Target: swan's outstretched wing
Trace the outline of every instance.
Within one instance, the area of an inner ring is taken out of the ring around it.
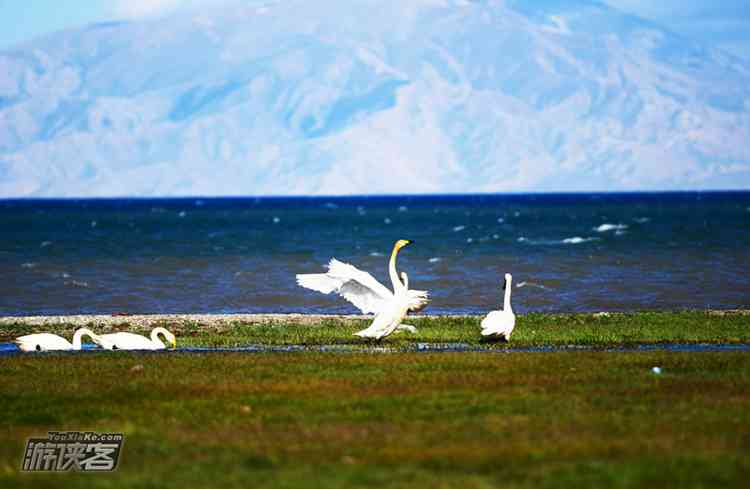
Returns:
[[[380,283],[368,273],[360,270],[349,264],[338,261],[334,257],[328,265],[329,271],[323,274],[300,274],[296,276],[297,282],[300,286],[326,294],[336,292],[354,305],[364,313],[378,313],[383,309],[385,302],[393,298],[393,293]]]
[[[409,299],[408,303],[410,312],[418,312],[425,308],[429,301],[429,295],[427,291],[415,290],[408,290]]]

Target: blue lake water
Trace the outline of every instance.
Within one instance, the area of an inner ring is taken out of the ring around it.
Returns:
[[[409,273],[411,288],[430,290],[432,301],[424,313],[483,313],[500,305],[502,273],[509,272],[514,275],[513,302],[517,312],[617,311],[694,308],[750,308],[750,192],[680,193],[500,195],[313,198],[34,200],[0,200],[0,315],[116,313],[196,313],[269,312],[354,313],[358,311],[342,299],[298,288],[294,274],[320,272],[332,256],[367,270],[389,287],[386,269],[389,251],[395,239],[408,238],[416,242],[401,253],[398,268]]]

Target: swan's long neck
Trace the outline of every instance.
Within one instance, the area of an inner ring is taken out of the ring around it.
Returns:
[[[161,328],[156,327],[152,330],[150,334],[150,340],[154,343],[158,345],[160,344],[163,348],[165,346],[163,342],[160,340],[159,335],[162,331]]]
[[[511,303],[511,284],[512,278],[508,277],[505,281],[504,302],[503,310],[508,312],[512,312]]]
[[[74,349],[79,351],[82,347],[82,336],[86,335],[93,338],[95,335],[90,329],[82,328],[75,331],[73,338],[72,344]]]
[[[395,293],[400,290],[403,290],[404,286],[400,280],[397,273],[396,266],[396,262],[399,249],[397,246],[394,246],[391,256],[389,264],[389,273],[393,288]]]

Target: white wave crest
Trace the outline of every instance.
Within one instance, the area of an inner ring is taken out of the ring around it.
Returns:
[[[564,244],[579,244],[588,242],[593,241],[598,241],[599,239],[600,238],[592,237],[585,237],[575,236],[575,237],[563,239],[562,242]]]
[[[547,245],[574,244],[579,244],[594,241],[599,241],[601,238],[593,237],[583,237],[577,236],[560,240],[549,240],[545,239],[533,240],[522,236],[517,239],[518,242],[522,242],[531,245]]]
[[[516,288],[529,287],[533,287],[542,289],[546,290],[549,288],[545,286],[544,285],[531,282],[523,281],[520,282],[516,284]]]
[[[64,285],[69,286],[85,288],[88,288],[89,286],[88,282],[75,280],[69,280],[71,281],[66,281],[65,280]]]
[[[624,224],[618,224],[604,223],[597,227],[592,229],[595,231],[600,233],[607,232],[613,230],[624,230],[628,228],[628,226]]]

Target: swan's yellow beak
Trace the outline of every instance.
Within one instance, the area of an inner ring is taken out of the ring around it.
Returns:
[[[396,242],[395,247],[396,249],[400,249],[413,243],[413,241],[411,240],[401,239]]]

